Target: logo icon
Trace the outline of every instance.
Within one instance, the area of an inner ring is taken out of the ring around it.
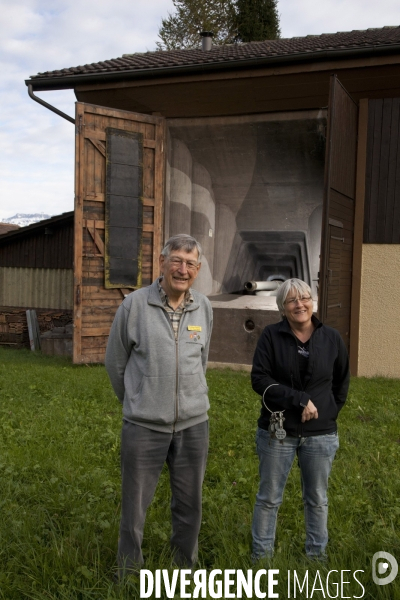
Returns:
[[[398,564],[395,558],[389,553],[383,551],[379,551],[374,554],[372,562],[372,575],[374,583],[378,585],[385,585],[390,583],[394,580],[398,573]]]

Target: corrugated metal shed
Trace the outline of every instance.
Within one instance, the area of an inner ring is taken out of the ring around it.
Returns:
[[[41,333],[60,325],[64,325],[72,320],[73,292],[73,240],[74,212],[69,212],[39,222],[26,227],[17,228],[0,236],[0,344],[18,346],[29,346],[26,318],[26,309],[36,309]]]
[[[73,306],[73,269],[38,269],[36,268],[0,267],[0,306],[39,308],[64,309],[72,310]]]

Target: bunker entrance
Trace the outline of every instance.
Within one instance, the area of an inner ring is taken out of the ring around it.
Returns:
[[[168,156],[166,180],[166,237],[179,232],[189,233],[200,241],[204,250],[202,269],[194,286],[214,300],[232,302],[232,295],[246,298],[243,302],[249,301],[245,285],[249,280],[264,281],[275,278],[299,277],[311,285],[314,299],[317,300],[323,193],[326,111],[302,111],[238,117],[198,119],[176,119],[168,121]],[[269,302],[268,309],[275,310],[274,302]],[[264,299],[259,306],[267,308]]]
[[[291,277],[301,278],[311,285],[316,311],[318,295],[318,277],[324,185],[324,166],[326,111],[316,110],[223,118],[175,119],[168,121],[168,136],[165,213],[165,238],[180,232],[191,234],[199,240],[204,250],[201,270],[194,287],[209,297],[214,309],[214,331],[210,354],[211,361],[250,364],[256,341],[266,324],[280,320],[276,302],[276,289],[249,289],[248,282],[262,282],[281,281]]]

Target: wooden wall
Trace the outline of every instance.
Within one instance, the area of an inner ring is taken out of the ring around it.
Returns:
[[[400,98],[388,98],[386,99],[369,100],[366,178],[364,217],[364,243],[375,244],[400,244],[400,102]]]
[[[127,132],[137,132],[143,135],[143,195],[141,199],[143,213],[142,226],[141,271],[141,286],[149,285],[158,274],[158,258],[161,249],[162,233],[163,180],[164,160],[164,122],[162,118],[121,111],[109,110],[96,106],[76,103],[76,173],[74,259],[74,324],[73,363],[103,363],[109,333],[116,310],[126,294],[131,293],[132,289],[108,288],[105,275],[106,262],[107,222],[105,209],[106,189],[106,150],[107,132],[109,128]]]
[[[338,329],[348,349],[350,342],[350,324],[354,220],[358,118],[358,107],[334,74],[331,79],[330,101],[328,111],[327,152],[325,171],[325,190],[322,234],[318,308],[319,317],[324,323]]]
[[[31,230],[26,227],[26,231],[19,230],[8,235],[0,240],[0,267],[14,267],[56,269],[72,269],[73,265],[73,216],[64,223],[45,226]]]

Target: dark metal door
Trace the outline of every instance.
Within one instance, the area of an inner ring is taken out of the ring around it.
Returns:
[[[356,171],[358,114],[358,107],[334,74],[331,78],[328,112],[327,145],[325,173],[325,187],[321,245],[319,291],[319,318],[326,324],[338,329],[349,350],[352,267]]]

